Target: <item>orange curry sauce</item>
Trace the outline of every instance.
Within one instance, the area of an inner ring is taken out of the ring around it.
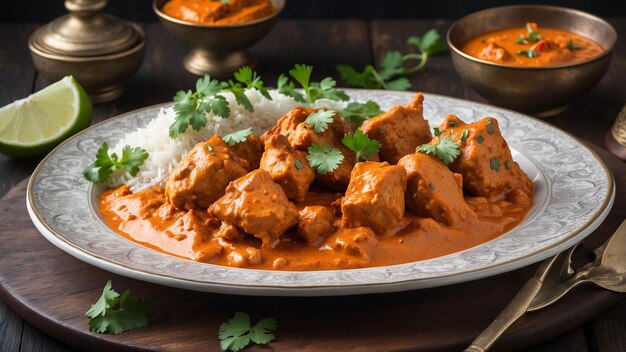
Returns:
[[[471,39],[462,46],[461,51],[478,58],[496,63],[514,66],[527,66],[531,67],[559,65],[568,64],[585,61],[598,55],[605,50],[602,45],[597,42],[569,31],[558,29],[538,27],[536,23],[528,23],[526,27],[508,28],[482,34]]]
[[[331,246],[345,229],[341,228],[341,216],[335,218],[335,231],[318,244],[310,245],[297,238],[292,228],[280,238],[280,242],[273,248],[261,246],[261,241],[251,236],[245,241],[228,243],[221,249],[212,240],[215,230],[206,211],[197,210],[181,211],[168,205],[162,188],[156,187],[132,194],[127,185],[107,191],[99,196],[101,213],[108,225],[126,238],[155,250],[198,261],[227,266],[238,266],[228,260],[230,252],[237,252],[244,256],[259,256],[261,260],[257,264],[245,263],[245,267],[257,269],[300,270],[323,270],[392,265],[433,258],[470,248],[493,239],[517,225],[526,215],[531,206],[518,206],[506,200],[489,201],[481,197],[464,197],[470,206],[480,216],[455,227],[445,226],[430,218],[417,217],[409,211],[405,212],[403,219],[397,226],[378,238],[376,246],[371,249],[367,263],[345,252],[331,250]],[[321,189],[315,189],[308,192],[304,200],[294,202],[299,211],[307,205],[320,205],[331,207],[331,203],[340,198],[343,194]],[[119,219],[112,207],[125,207],[124,211],[128,213],[127,220]],[[214,251],[220,251],[219,255],[213,256]]]
[[[162,11],[167,15],[185,21],[209,25],[229,25],[240,24],[248,22],[268,16],[275,12],[274,6],[270,0],[170,0],[163,6]]]

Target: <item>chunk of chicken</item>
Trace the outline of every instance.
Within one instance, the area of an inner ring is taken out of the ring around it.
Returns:
[[[511,54],[504,48],[495,43],[491,42],[478,54],[478,58],[489,61],[497,63],[503,63],[511,58]]]
[[[260,162],[264,149],[263,141],[255,134],[250,134],[244,142],[237,143],[229,147],[238,158],[245,159],[249,164],[249,169],[251,170],[258,169]]]
[[[407,171],[407,186],[405,196],[406,204],[409,209],[419,216],[432,218],[439,222],[451,225],[459,224],[465,220],[476,216],[464,199],[462,187],[462,175],[453,173],[446,165],[434,156],[421,153],[415,153],[404,156],[397,164]]]
[[[357,227],[355,228],[342,228],[335,234],[327,239],[324,246],[321,248],[326,248],[330,247],[332,250],[345,253],[359,260],[358,266],[362,266],[371,262],[373,253],[378,243],[377,239],[372,229],[365,227]],[[356,265],[348,265],[352,267]]]
[[[334,222],[335,218],[332,212],[327,207],[314,205],[305,207],[300,211],[300,215],[297,226],[297,235],[305,240],[308,244],[316,244],[334,230]]]
[[[302,199],[308,191],[310,185],[315,178],[315,172],[309,165],[306,159],[306,153],[294,149],[289,143],[287,137],[280,135],[272,135],[266,140],[264,152],[260,163],[260,168],[268,172],[274,181],[280,185],[289,199]]]
[[[423,94],[418,92],[407,106],[396,106],[385,112],[366,121],[361,125],[360,129],[371,138],[378,140],[381,144],[380,153],[381,159],[390,163],[394,164],[405,155],[414,152],[417,147],[431,140],[431,134],[428,122],[423,116]]]
[[[341,204],[342,216],[342,226],[351,228],[363,226],[370,227],[376,234],[383,234],[398,224],[403,217],[405,205],[404,196],[406,188],[406,172],[401,166],[390,165],[386,162],[359,162],[352,172],[350,183]]]
[[[505,197],[509,192],[518,189],[530,196],[534,194],[534,187],[532,182],[513,159],[509,148],[499,129],[498,123],[495,118],[487,117],[468,125],[454,115],[449,115],[441,124],[442,135],[447,136],[452,132],[452,139],[460,144],[460,154],[449,167],[452,171],[462,174],[464,183],[464,189],[469,193],[476,196],[481,196],[491,199],[499,199]],[[460,141],[464,130],[468,131],[465,141]]]
[[[166,180],[165,187],[165,193],[167,201],[180,210],[192,209],[205,209],[224,194],[225,189],[229,182],[246,174],[249,166],[247,161],[236,156],[219,136],[215,135],[207,141],[199,143],[191,149],[172,171]]]
[[[334,171],[324,174],[316,173],[316,179],[321,183],[330,188],[342,190],[347,186],[350,180],[350,176],[355,160],[355,153],[343,145],[341,141],[345,134],[350,133],[350,127],[337,113],[332,116],[333,120],[325,131],[318,133],[305,121],[310,114],[316,112],[316,109],[304,108],[299,107],[292,110],[279,119],[276,125],[265,133],[262,137],[266,142],[271,135],[280,134],[286,136],[292,146],[297,150],[306,152],[312,144],[327,145],[339,149],[345,157],[342,162]]]
[[[278,238],[288,229],[296,224],[299,216],[298,210],[287,198],[281,187],[272,180],[270,175],[266,171],[257,169],[240,178],[236,179],[227,186],[225,195],[212,204],[208,210],[209,214],[227,223],[240,227],[246,232],[262,240],[264,246],[273,246]]]

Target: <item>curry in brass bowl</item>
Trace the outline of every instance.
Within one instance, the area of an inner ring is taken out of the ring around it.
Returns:
[[[568,102],[592,88],[602,77],[608,68],[617,36],[612,26],[598,17],[577,10],[559,7],[538,5],[515,5],[488,9],[471,14],[455,22],[448,31],[447,39],[455,68],[463,80],[486,99],[495,104],[522,111],[536,113],[542,117],[561,111]]]
[[[209,74],[216,77],[228,77],[238,68],[245,65],[253,65],[255,60],[246,50],[259,41],[271,30],[285,4],[285,0],[269,0],[271,7],[260,5],[264,1],[240,1],[225,5],[219,1],[210,1],[204,2],[210,5],[216,5],[200,9],[189,4],[194,1],[164,0],[154,0],[153,9],[168,31],[192,49],[184,60],[184,67],[190,72],[197,75]],[[249,4],[248,9],[233,9],[237,3]]]

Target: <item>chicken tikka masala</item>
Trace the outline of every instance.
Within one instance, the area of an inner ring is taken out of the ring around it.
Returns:
[[[124,185],[100,194],[101,212],[110,226],[123,236],[159,251],[202,262],[235,267],[282,270],[314,270],[343,269],[398,264],[436,257],[466,249],[493,239],[520,223],[531,207],[534,191],[533,183],[514,160],[494,118],[489,117],[468,124],[450,114],[432,135],[422,108],[423,96],[419,92],[407,106],[397,106],[364,122],[358,129],[380,143],[380,152],[361,162],[340,140],[353,129],[336,113],[325,130],[318,133],[305,119],[317,110],[309,108],[296,108],[280,118],[275,126],[260,136],[250,135],[241,143],[229,145],[218,135],[196,145],[178,164],[167,178],[164,187],[155,187],[133,193]],[[345,157],[333,171],[322,173],[307,162],[307,150],[314,143],[339,148]],[[436,147],[443,135],[458,145],[458,156],[447,164],[435,155],[419,151],[423,145]]]

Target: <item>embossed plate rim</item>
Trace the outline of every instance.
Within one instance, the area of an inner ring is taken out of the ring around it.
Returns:
[[[596,211],[586,215],[586,221],[562,235],[548,245],[520,255],[486,264],[482,262],[461,270],[435,273],[429,271],[425,276],[415,269],[439,262],[449,265],[462,254],[468,257],[500,242],[505,238],[513,240],[512,234],[522,230],[517,228],[496,239],[464,251],[423,261],[390,266],[360,269],[302,272],[292,272],[231,268],[193,262],[154,251],[129,241],[107,228],[103,233],[115,241],[123,240],[128,249],[127,256],[137,252],[147,255],[158,261],[162,260],[187,269],[202,268],[202,276],[218,275],[221,271],[226,274],[218,280],[189,277],[189,272],[183,273],[151,267],[148,270],[137,263],[121,260],[110,253],[95,251],[68,239],[68,235],[57,229],[56,221],[46,221],[41,211],[41,200],[34,195],[36,188],[43,178],[42,173],[67,148],[76,147],[86,136],[109,126],[123,123],[124,119],[139,122],[142,113],[171,105],[171,103],[158,104],[126,113],[95,125],[64,142],[42,160],[29,181],[27,196],[27,207],[32,220],[40,232],[52,243],[66,252],[92,265],[129,277],[160,284],[194,290],[249,295],[318,296],[389,292],[438,286],[467,281],[498,274],[528,265],[558,253],[582,239],[594,230],[608,214],[613,202],[615,192],[613,178],[608,168],[596,154],[569,134],[542,121],[516,112],[484,104],[433,94],[426,94],[425,111],[444,108],[449,110],[478,108],[480,114],[500,114],[499,121],[507,121],[502,131],[505,135],[510,124],[527,124],[533,127],[535,132],[551,131],[553,138],[587,154],[588,161],[595,165],[594,172],[599,172],[605,182],[596,192],[604,192]],[[415,92],[405,92],[347,89],[347,93],[359,100],[375,97],[384,107],[407,101]],[[75,182],[81,187],[65,189],[70,196],[75,191],[86,192],[86,198],[90,198],[91,186],[78,175],[69,175],[71,182]],[[520,148],[516,149],[532,162],[544,166]],[[89,161],[86,155],[77,155],[83,158],[84,167]],[[426,115],[432,121],[443,117]],[[402,275],[405,270],[412,270],[412,275]],[[60,179],[68,174],[53,176]],[[61,212],[60,217],[72,215]],[[382,274],[385,279],[379,279],[377,274]],[[89,210],[92,216],[98,216]]]

